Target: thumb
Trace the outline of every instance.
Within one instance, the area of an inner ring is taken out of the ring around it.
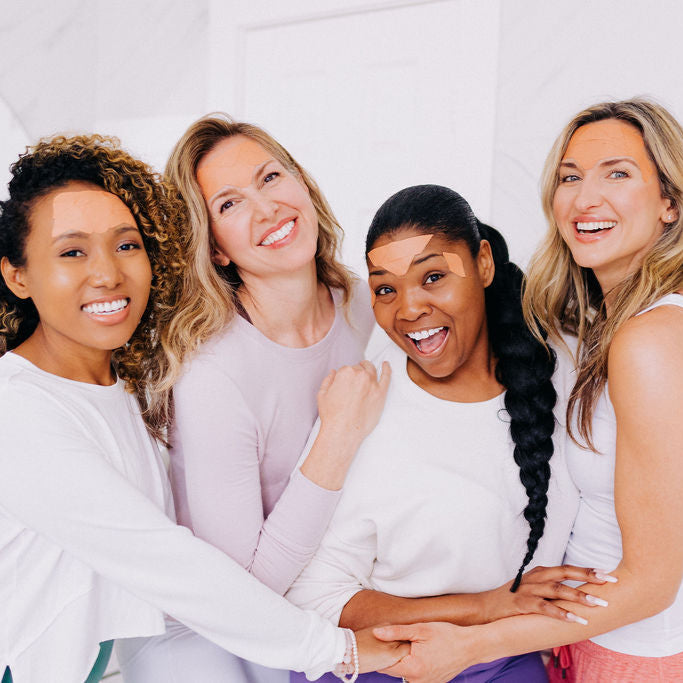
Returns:
[[[336,370],[332,369],[328,374],[323,380],[319,389],[318,395],[324,394],[329,388],[333,382],[336,375]]]
[[[420,639],[421,629],[421,624],[412,624],[410,625],[394,625],[379,627],[373,629],[373,634],[378,640],[387,641],[412,641]]]
[[[381,373],[379,381],[379,387],[385,395],[388,389],[391,377],[391,366],[388,361],[383,361],[381,369]]]

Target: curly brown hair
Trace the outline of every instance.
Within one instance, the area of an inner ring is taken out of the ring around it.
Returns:
[[[148,166],[122,150],[117,139],[99,135],[70,137],[59,136],[41,141],[33,147],[27,149],[12,166],[8,200],[0,203],[0,258],[6,257],[13,266],[25,265],[25,243],[30,230],[30,213],[35,201],[48,193],[74,180],[92,183],[115,195],[124,202],[135,218],[152,270],[151,292],[146,309],[136,330],[125,345],[112,351],[112,359],[116,374],[126,382],[128,390],[137,396],[149,433],[163,441],[168,423],[168,413],[163,402],[159,403],[148,387],[158,379],[159,358],[165,354],[156,331],[158,318],[167,314],[176,304],[180,274],[184,265],[178,236],[187,219],[186,207],[174,187]],[[38,323],[38,314],[31,300],[22,300],[15,296],[0,277],[0,355],[18,346],[32,334]]]

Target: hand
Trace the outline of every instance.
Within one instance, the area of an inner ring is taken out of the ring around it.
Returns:
[[[379,640],[374,636],[372,628],[367,628],[356,632],[356,637],[358,649],[359,663],[359,673],[364,673],[390,667],[396,664],[399,660],[410,652],[410,645],[405,642]]]
[[[373,629],[377,638],[390,641],[401,640],[410,641],[410,652],[396,664],[380,671],[391,676],[404,677],[411,683],[445,683],[470,666],[478,662],[474,653],[475,635],[477,627],[462,627],[443,622],[417,624],[381,627]]]
[[[569,565],[554,567],[536,567],[524,574],[520,585],[515,593],[510,593],[511,581],[498,588],[481,594],[484,604],[485,621],[489,622],[502,618],[516,615],[536,613],[564,621],[576,621],[577,617],[569,611],[558,606],[554,601],[563,600],[591,607],[599,605],[606,606],[606,602],[583,591],[561,583],[566,580],[573,580],[602,585],[607,581],[601,577],[605,575],[597,570]]]
[[[378,381],[376,367],[367,360],[353,366],[345,366],[336,371],[332,371],[323,381],[317,396],[318,407],[321,423],[320,433],[331,432],[341,439],[350,440],[358,447],[363,439],[374,429],[382,413],[391,375],[391,369],[388,362],[383,362],[381,375]]]

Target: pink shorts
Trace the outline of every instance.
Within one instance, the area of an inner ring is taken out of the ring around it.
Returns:
[[[683,653],[665,657],[644,657],[625,654],[604,648],[589,640],[585,640],[571,645],[555,648],[547,668],[550,683],[672,683],[676,681],[683,681]]]

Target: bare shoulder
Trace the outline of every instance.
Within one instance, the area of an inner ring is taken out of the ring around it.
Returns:
[[[640,395],[651,394],[653,398],[659,394],[681,393],[680,386],[683,382],[683,307],[666,305],[658,307],[625,322],[615,335],[610,348],[608,362],[608,375],[610,386],[610,394],[614,400],[613,392],[619,393],[623,390],[628,392],[636,390]]]

